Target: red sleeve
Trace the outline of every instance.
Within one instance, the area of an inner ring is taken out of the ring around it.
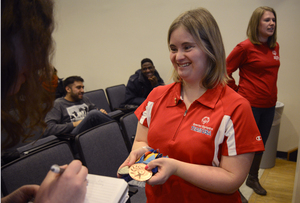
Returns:
[[[147,99],[136,109],[135,114],[137,117],[139,122],[146,127],[148,127],[147,119],[147,115],[146,115],[147,113],[146,108],[148,101],[148,99]]]
[[[228,82],[228,86],[229,86],[236,91],[238,90],[238,84],[237,86],[234,79],[232,76],[233,72],[234,72],[239,68],[245,63],[247,59],[247,55],[245,50],[239,43],[232,51],[229,55],[226,60],[226,63],[227,73],[230,79]]]
[[[148,124],[150,121],[151,115],[149,115],[151,111],[150,109],[152,108],[154,102],[161,93],[163,89],[164,90],[166,86],[158,86],[151,91],[148,96],[142,104],[136,109],[135,114],[137,117],[140,123],[146,127],[149,127]]]
[[[240,100],[240,103],[235,109],[230,116],[232,123],[228,123],[225,139],[226,139],[222,147],[222,155],[230,155],[230,152],[236,150],[236,154],[242,154],[252,152],[259,152],[264,151],[264,145],[259,131],[256,123],[251,109],[250,104],[247,100]]]
[[[159,97],[160,97],[173,86],[176,84],[174,83],[172,83],[168,85],[163,85],[155,87],[149,94],[145,101],[139,106],[135,112],[135,114],[137,117],[140,123],[146,127],[150,127],[148,125],[149,122],[150,124],[151,116],[151,111],[154,104]]]

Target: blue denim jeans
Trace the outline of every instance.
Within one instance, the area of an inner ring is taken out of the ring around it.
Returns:
[[[91,110],[91,111],[87,113],[86,117],[81,121],[79,125],[74,128],[71,133],[72,135],[76,135],[89,129],[93,127],[101,124],[107,122],[114,120],[109,116],[103,113],[98,110],[94,109],[96,110]]]

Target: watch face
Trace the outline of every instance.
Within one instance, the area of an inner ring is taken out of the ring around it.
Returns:
[[[140,163],[136,163],[138,164],[132,164],[134,165],[130,166],[129,170],[129,174],[134,180],[141,181],[146,181],[152,177],[152,171],[147,171],[145,168],[146,164]]]

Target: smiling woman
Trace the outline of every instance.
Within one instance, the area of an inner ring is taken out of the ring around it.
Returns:
[[[170,58],[175,70],[180,78],[184,81],[190,85],[194,85],[199,86],[199,81],[203,81],[202,80],[207,67],[207,58],[206,54],[195,41],[193,37],[184,27],[180,26],[171,34],[170,41]],[[204,86],[202,93],[204,93],[206,89]],[[197,94],[196,96],[197,98],[202,95]]]
[[[207,68],[200,81],[198,82],[205,88],[210,89],[214,87],[219,83],[226,84],[227,79],[226,69],[224,69],[225,65],[225,53],[224,46],[220,46],[223,42],[218,25],[214,18],[210,18],[210,14],[206,13],[200,13],[206,17],[201,18],[197,18],[200,12],[201,11],[196,11],[192,12],[188,12],[191,18],[185,18],[185,13],[176,18],[170,27],[168,34],[168,42],[170,51],[170,59],[173,52],[171,44],[171,35],[179,27],[184,28],[186,32],[190,35],[189,38],[191,39],[190,44],[185,44],[189,42],[183,42],[182,46],[186,45],[184,48],[187,53],[191,48],[196,47],[200,48],[202,52],[206,54],[207,59]],[[182,81],[175,68],[173,71],[173,79],[176,83]],[[197,26],[201,27],[201,31],[196,29]],[[213,24],[216,26],[211,26]]]
[[[174,83],[154,88],[146,99],[137,109],[135,113],[139,121],[135,138],[130,155],[119,168],[133,165],[149,148],[156,149],[169,158],[161,158],[150,161],[145,169],[149,171],[155,168],[159,171],[147,181],[146,187],[147,203],[162,202],[210,202],[241,203],[241,198],[238,189],[245,179],[248,172],[255,152],[264,150],[262,141],[255,138],[260,137],[249,103],[225,84],[227,79],[225,61],[225,53],[221,35],[217,24],[210,12],[203,8],[199,8],[187,11],[177,17],[170,26],[168,34],[168,41],[170,52],[170,59],[173,65],[173,75]]]

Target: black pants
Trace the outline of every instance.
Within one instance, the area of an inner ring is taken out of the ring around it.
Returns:
[[[275,111],[275,105],[274,107],[268,108],[260,108],[252,107],[252,110],[256,123],[261,134],[264,145],[265,145],[269,135],[272,125],[274,117]]]

